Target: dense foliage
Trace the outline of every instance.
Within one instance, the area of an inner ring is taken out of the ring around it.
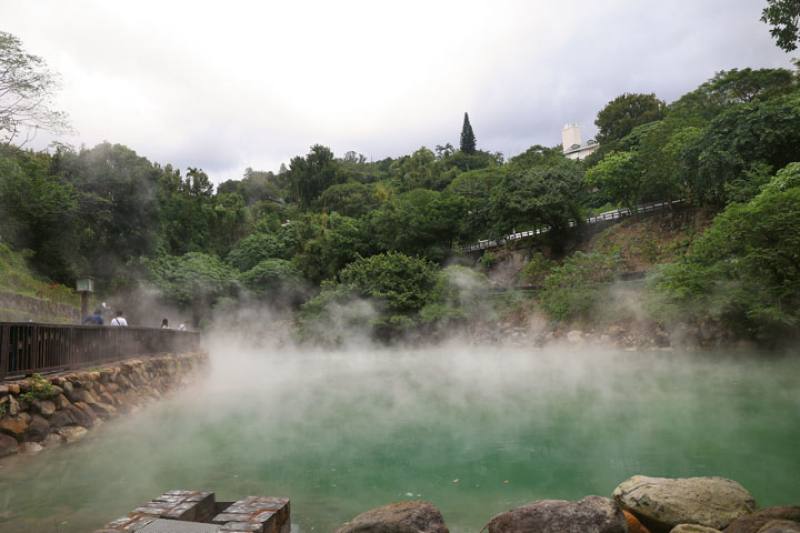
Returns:
[[[673,312],[675,318],[705,315],[758,335],[798,327],[797,301],[797,166],[800,157],[800,93],[797,71],[747,68],[719,72],[698,87],[668,105],[653,94],[622,94],[597,113],[599,150],[582,162],[566,159],[560,146],[536,145],[506,161],[501,154],[480,150],[466,113],[457,149],[449,143],[374,162],[353,151],[340,156],[318,143],[276,172],[248,168],[240,179],[227,179],[216,186],[201,168],[180,169],[155,163],[122,144],[103,143],[89,149],[57,145],[40,153],[7,143],[0,145],[0,237],[4,245],[24,252],[41,276],[70,285],[81,275],[94,275],[100,295],[130,294],[143,283],[158,288],[163,302],[190,311],[198,323],[218,305],[253,301],[299,308],[304,331],[337,330],[336,324],[360,324],[376,336],[388,338],[465,320],[487,282],[477,270],[491,270],[498,258],[488,253],[469,268],[448,266],[460,245],[538,227],[547,227],[546,256],[539,253],[522,275],[521,282],[543,287],[538,302],[552,319],[566,320],[588,315],[604,284],[616,279],[617,259],[605,254],[565,254],[584,216],[603,208],[630,207],[652,201],[684,199],[689,206],[723,211],[707,235],[690,250],[685,260],[665,269],[657,290],[663,291],[663,309],[692,309],[692,313]],[[18,41],[0,33],[0,63],[13,56],[26,63],[19,75],[41,76],[39,90],[47,93],[49,80],[38,59],[24,54]],[[792,3],[770,2],[765,17],[780,16],[781,35],[791,31],[791,12],[776,12]]]
[[[614,254],[608,254],[576,252],[565,260],[563,264],[552,269],[544,280],[544,285],[541,295],[541,303],[546,312],[552,317],[558,320],[587,318],[589,313],[599,304],[607,284],[613,281],[618,270],[619,258]]]
[[[771,25],[770,32],[775,39],[778,46],[788,52],[795,50],[800,39],[800,2],[797,0],[767,0],[767,7],[764,8],[761,20]]]
[[[712,225],[692,247],[684,260],[664,268],[656,282],[663,297],[664,312],[675,314],[690,313],[696,319],[711,318],[765,341],[772,342],[800,329],[800,199],[800,163],[793,163],[780,171],[758,195],[747,203],[733,203],[716,218]]]
[[[376,335],[385,338],[395,336],[419,321],[418,312],[432,301],[437,280],[437,267],[429,261],[394,252],[390,252],[360,259],[345,267],[339,274],[339,282],[324,285],[321,294],[305,305],[303,318],[308,332],[318,333],[341,319],[338,315],[344,315],[343,307],[358,309],[358,301],[369,302],[369,306],[361,306],[362,312],[353,314],[347,313],[350,328],[358,322],[364,327],[374,328]]]

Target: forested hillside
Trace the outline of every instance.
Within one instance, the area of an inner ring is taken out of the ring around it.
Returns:
[[[549,226],[543,245],[550,265],[540,280],[547,289],[542,305],[555,321],[590,312],[588,305],[552,304],[583,275],[592,283],[613,280],[615,258],[565,254],[564,244],[576,229],[569,222],[606,207],[634,207],[642,202],[685,199],[688,207],[720,212],[707,233],[660,270],[650,287],[658,302],[658,321],[713,319],[736,329],[743,335],[765,338],[799,330],[800,312],[800,82],[797,71],[778,69],[720,71],[694,90],[667,104],[653,94],[622,94],[597,111],[599,150],[584,161],[565,159],[560,146],[534,146],[512,158],[480,149],[480,124],[473,127],[465,115],[458,148],[449,143],[374,162],[354,151],[338,155],[318,143],[277,171],[248,169],[242,177],[214,184],[200,167],[182,171],[165,162],[153,162],[122,144],[104,143],[88,149],[55,144],[47,151],[32,151],[8,142],[0,146],[0,241],[16,250],[28,250],[30,264],[41,276],[70,286],[79,275],[93,275],[102,296],[132,298],[142,286],[158,288],[161,301],[190,313],[200,326],[216,311],[260,304],[294,312],[301,332],[314,337],[319,322],[363,326],[370,335],[386,339],[464,322],[484,310],[472,300],[487,282],[475,257],[458,257],[453,246],[532,227]],[[359,313],[353,301],[369,307]]]

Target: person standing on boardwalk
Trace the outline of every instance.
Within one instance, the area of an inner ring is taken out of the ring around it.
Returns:
[[[102,311],[100,308],[96,308],[93,314],[85,317],[82,322],[83,325],[103,325]]]
[[[116,316],[111,320],[110,325],[118,327],[127,327],[128,325],[127,320],[123,316],[123,312],[120,310],[116,312]]]

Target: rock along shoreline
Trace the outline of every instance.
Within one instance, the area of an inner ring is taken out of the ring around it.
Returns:
[[[800,533],[800,505],[758,509],[755,499],[744,487],[735,481],[720,477],[667,478],[636,475],[619,484],[610,497],[588,496],[577,501],[555,500],[538,500],[493,516],[479,531],[491,533],[786,533]],[[442,514],[432,503],[421,501],[405,501],[372,509],[355,517],[338,528],[335,533],[450,533]]]
[[[208,356],[204,351],[184,354],[168,354],[160,356],[131,359],[116,363],[104,364],[100,368],[65,372],[43,376],[37,374],[23,379],[0,383],[0,459],[17,454],[36,454],[44,449],[79,440],[105,420],[135,409],[149,401],[155,400],[187,382],[207,362]]]

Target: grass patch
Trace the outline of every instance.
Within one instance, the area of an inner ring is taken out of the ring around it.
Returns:
[[[81,297],[70,288],[63,285],[46,280],[32,272],[27,263],[29,253],[13,251],[6,245],[0,242],[0,291],[36,298],[69,305],[79,309]]]

